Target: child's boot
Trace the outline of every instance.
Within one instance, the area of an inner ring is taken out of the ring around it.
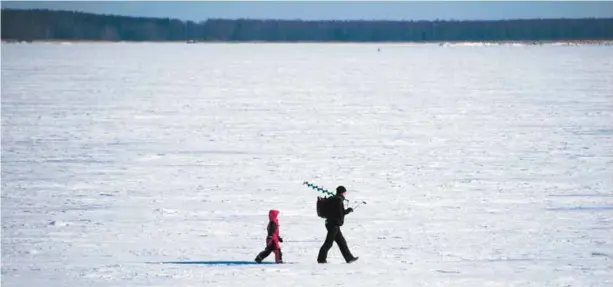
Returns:
[[[282,253],[280,249],[279,249],[275,251],[275,262],[279,264],[282,263],[283,263],[282,257]]]

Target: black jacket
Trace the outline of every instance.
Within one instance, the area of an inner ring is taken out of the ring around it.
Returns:
[[[344,209],[344,198],[341,196],[335,196],[330,198],[328,204],[328,216],[326,219],[326,224],[331,225],[338,226],[342,226],[344,223],[344,216],[352,211],[352,209]]]

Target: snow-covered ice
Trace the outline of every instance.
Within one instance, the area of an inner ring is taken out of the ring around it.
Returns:
[[[507,45],[492,46],[372,44],[76,44],[3,44],[2,49],[2,257],[2,286],[306,286],[613,286],[613,48],[605,46]],[[334,245],[326,265],[316,264],[316,255],[325,237],[325,227],[314,211],[317,192],[301,184],[306,180],[332,189],[341,184],[347,187],[350,201],[367,201],[348,216],[342,230],[352,251],[360,260],[347,266]],[[292,264],[248,264],[264,246],[267,213],[270,208],[279,209],[284,260]]]

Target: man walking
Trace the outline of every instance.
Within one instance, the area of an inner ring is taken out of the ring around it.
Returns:
[[[336,196],[330,198],[327,206],[328,210],[325,224],[327,231],[327,235],[325,241],[320,249],[317,260],[318,263],[326,263],[327,255],[334,242],[336,242],[340,250],[342,255],[347,263],[351,263],[357,260],[359,258],[353,256],[350,251],[340,229],[344,222],[344,216],[349,213],[353,212],[352,208],[345,209],[343,201],[344,201],[346,193],[346,188],[342,186],[338,186],[336,190]]]

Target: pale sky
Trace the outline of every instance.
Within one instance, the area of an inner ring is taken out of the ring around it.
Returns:
[[[537,1],[491,1],[479,2],[457,1],[426,1],[418,2],[408,1],[404,2],[396,1],[363,1],[359,2],[345,1],[227,1],[187,1],[90,1],[68,2],[46,1],[39,2],[29,1],[2,1],[2,8],[39,8],[88,12],[92,13],[150,17],[173,18],[184,20],[200,21],[212,18],[235,19],[239,18],[276,19],[329,20],[432,20],[438,19],[477,20],[542,18],[613,18],[613,1],[590,2],[586,1],[559,2]]]

